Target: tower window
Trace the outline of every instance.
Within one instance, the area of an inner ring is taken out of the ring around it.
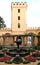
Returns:
[[[20,16],[18,16],[18,20],[20,20]]]
[[[20,9],[18,9],[18,13],[20,13]]]
[[[20,23],[18,23],[18,28],[20,28]]]

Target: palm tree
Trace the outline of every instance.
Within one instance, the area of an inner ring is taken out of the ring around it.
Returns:
[[[6,25],[2,17],[0,15],[0,28],[5,28],[6,26]]]

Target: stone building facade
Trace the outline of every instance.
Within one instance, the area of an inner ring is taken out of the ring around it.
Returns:
[[[15,47],[16,43],[15,42],[17,35],[20,35],[22,39],[22,46],[26,45],[30,46],[28,45],[36,45],[40,44],[40,27],[36,28],[27,28],[27,23],[26,25],[27,20],[26,17],[27,19],[26,13],[27,15],[27,10],[28,6],[26,2],[22,3],[24,2],[19,3],[21,2],[14,2],[16,3],[12,2],[11,7],[11,29],[6,29],[8,28],[2,29],[0,29],[0,45],[6,45],[4,46],[9,45],[14,45]]]

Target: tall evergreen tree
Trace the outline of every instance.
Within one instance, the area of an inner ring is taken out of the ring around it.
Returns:
[[[0,28],[5,28],[6,26],[6,25],[2,17],[0,15]]]

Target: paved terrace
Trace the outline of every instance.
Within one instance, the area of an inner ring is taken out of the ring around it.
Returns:
[[[11,63],[13,64],[7,64],[3,62],[0,62],[0,65],[37,65],[38,63],[39,62],[40,62],[40,61],[36,61],[37,62],[31,62],[27,64],[19,63],[21,64],[17,64]]]

